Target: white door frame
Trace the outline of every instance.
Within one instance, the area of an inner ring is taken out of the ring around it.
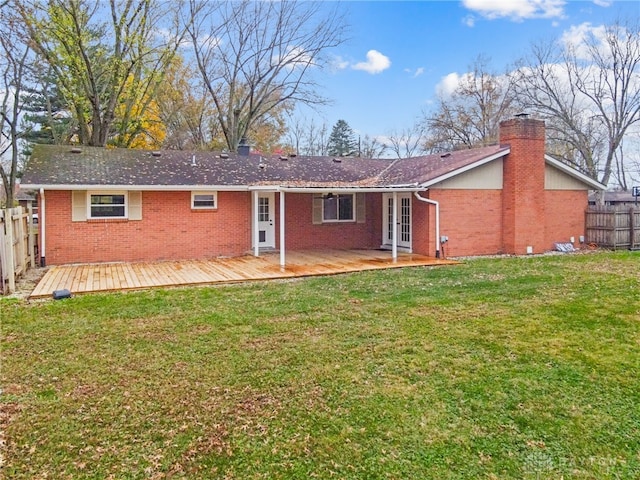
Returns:
[[[405,251],[412,251],[412,194],[403,192],[396,193],[397,199],[395,217],[393,214],[393,202],[394,194],[387,193],[383,194],[382,222],[383,228],[382,246],[388,248],[393,246],[393,226],[394,216],[396,223],[397,247]]]
[[[276,244],[275,206],[275,192],[270,192],[254,191],[254,200],[253,204],[254,214],[254,249],[265,248],[275,248]]]

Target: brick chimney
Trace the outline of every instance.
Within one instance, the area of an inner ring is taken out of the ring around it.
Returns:
[[[500,143],[510,145],[510,154],[505,158],[503,166],[503,249],[505,253],[516,254],[539,253],[544,252],[545,206],[544,190],[545,178],[545,121],[531,119],[524,115],[520,115],[500,123]]]

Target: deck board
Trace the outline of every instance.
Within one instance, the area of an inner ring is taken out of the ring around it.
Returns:
[[[391,257],[391,252],[374,250],[323,250],[319,251],[295,251],[287,252],[285,268],[280,267],[278,253],[263,254],[259,257],[249,256],[201,260],[64,265],[51,267],[31,293],[30,298],[50,297],[53,291],[67,288],[74,294],[97,292],[223,283],[287,278],[344,273],[365,270],[455,264],[456,262],[413,254],[399,253],[396,262]]]

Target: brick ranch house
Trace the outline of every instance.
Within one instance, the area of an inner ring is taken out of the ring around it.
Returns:
[[[40,255],[47,264],[200,259],[248,254],[258,255],[265,250],[279,250],[281,265],[286,263],[286,250],[343,249],[388,249],[393,259],[402,251],[438,257],[444,252],[449,256],[540,253],[552,249],[554,242],[576,241],[584,233],[588,191],[605,187],[545,154],[545,129],[542,121],[521,117],[501,122],[500,145],[398,160],[289,156],[269,156],[205,152],[120,150],[89,147],[36,146],[23,175],[22,188],[37,189],[40,209]]]

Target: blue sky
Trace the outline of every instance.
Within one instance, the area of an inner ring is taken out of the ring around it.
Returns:
[[[438,87],[447,77],[451,79],[468,71],[468,67],[480,54],[490,57],[493,70],[502,74],[510,64],[525,53],[533,41],[558,38],[588,24],[594,28],[617,18],[640,18],[640,2],[623,0],[566,1],[562,0],[482,0],[424,1],[357,1],[343,2],[350,28],[350,40],[333,51],[334,68],[318,72],[318,79],[323,88],[322,93],[334,102],[323,108],[319,120],[316,113],[304,113],[308,120],[314,117],[330,127],[339,119],[344,119],[359,135],[384,136],[395,130],[409,127],[434,98]]]

